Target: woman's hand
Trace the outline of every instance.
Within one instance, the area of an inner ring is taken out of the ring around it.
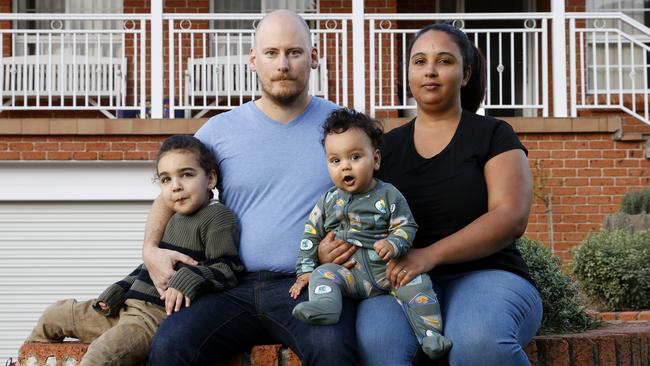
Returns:
[[[157,246],[145,246],[143,249],[143,259],[147,270],[157,290],[162,297],[164,295],[169,281],[176,272],[174,269],[177,263],[181,262],[182,263],[193,266],[198,264],[198,262],[188,256],[176,251],[158,248]]]
[[[434,264],[430,262],[426,253],[426,248],[422,249],[410,249],[405,255],[395,259],[390,260],[387,264],[386,277],[391,283],[394,288],[398,288],[407,284],[414,278],[423,273],[429,272],[434,266]]]
[[[318,257],[320,263],[332,263],[342,265],[349,269],[356,265],[356,260],[350,258],[357,249],[358,248],[342,240],[335,238],[335,232],[330,232],[320,241],[318,248]]]
[[[170,315],[174,312],[178,312],[185,304],[185,307],[189,307],[191,302],[190,298],[184,295],[178,290],[170,287],[171,288],[167,288],[161,298],[165,303],[165,307],[167,315]]]
[[[297,299],[299,296],[303,288],[307,285],[308,285],[310,277],[311,277],[311,271],[310,273],[306,273],[299,276],[296,281],[292,286],[289,291],[291,296],[293,299]]]

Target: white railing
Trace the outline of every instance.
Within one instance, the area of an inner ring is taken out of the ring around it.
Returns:
[[[573,117],[582,109],[615,108],[650,124],[649,56],[650,29],[621,13],[568,13],[558,18],[550,13],[482,13],[478,14],[365,14],[368,32],[361,32],[362,37],[369,37],[367,49],[352,50],[352,14],[302,14],[312,28],[312,42],[319,50],[320,66],[312,72],[309,88],[311,94],[322,96],[341,105],[363,105],[363,91],[368,87],[369,112],[373,115],[382,111],[415,109],[407,91],[406,48],[413,35],[421,26],[438,21],[450,21],[467,32],[474,43],[486,56],[488,76],[486,97],[483,107],[487,110],[511,110],[518,115],[546,117],[553,113],[549,87],[569,78],[568,102]],[[163,34],[146,34],[154,14],[0,14],[0,21],[13,21],[12,29],[0,29],[0,49],[5,50],[0,60],[0,110],[97,110],[112,118],[138,114],[145,118],[148,104],[159,107],[167,100],[166,113],[152,110],[153,118],[181,116],[199,117],[211,110],[227,110],[259,96],[257,77],[249,68],[248,51],[254,39],[254,25],[262,14],[159,14],[156,19],[165,21],[167,38],[163,43]],[[550,45],[550,22],[568,22],[568,41],[559,45]],[[556,70],[552,75],[549,69],[551,52],[566,51],[570,70]],[[367,73],[352,75],[351,56],[356,51],[366,55]],[[167,48],[167,57],[148,58],[152,47]],[[28,29],[28,21],[39,22],[42,29]],[[162,81],[164,86],[154,88],[153,81]]]
[[[147,15],[67,14],[0,14],[0,21],[14,21],[13,29],[0,29],[0,49],[10,48],[10,56],[0,57],[0,110],[31,110],[36,109],[59,110],[97,110],[111,118],[121,115],[145,115],[147,55]],[[43,30],[26,26],[30,21],[48,25]]]
[[[254,41],[254,24],[264,15],[260,14],[167,14],[163,16],[167,23],[169,56],[167,61],[168,65],[169,115],[172,119],[178,110],[184,111],[185,116],[201,117],[209,110],[228,110],[260,95],[260,91],[255,73],[249,68],[249,51]],[[303,14],[304,19],[311,24],[311,42],[319,50],[319,67],[311,72],[309,88],[310,94],[320,96],[342,105],[349,104],[348,81],[350,74],[348,68],[348,56],[350,20],[350,14]],[[214,29],[206,25],[219,21],[251,21],[251,27],[247,29]]]
[[[549,116],[548,88],[549,84],[548,55],[548,35],[550,14],[544,13],[503,13],[463,14],[374,14],[365,16],[369,22],[370,38],[370,112],[374,115],[378,110],[415,109],[414,102],[408,99],[406,65],[408,61],[407,49],[410,41],[424,22],[428,23],[453,21],[454,25],[463,29],[474,43],[485,55],[487,65],[487,92],[483,107],[487,110],[494,109],[511,109],[524,110],[523,114]],[[415,28],[411,25],[415,22],[419,22]]]
[[[621,13],[603,14],[568,13],[567,17],[569,21],[570,69],[570,80],[571,114],[576,117],[579,109],[619,109],[633,116],[647,124],[650,124],[650,112],[649,108],[650,94],[649,83],[650,29],[637,21]]]

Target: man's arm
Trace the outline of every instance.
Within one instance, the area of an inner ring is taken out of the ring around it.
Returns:
[[[143,260],[151,278],[159,293],[163,295],[169,281],[175,272],[174,267],[179,262],[189,265],[194,265],[199,264],[194,260],[188,256],[178,252],[159,248],[159,244],[163,236],[165,228],[174,212],[163,203],[162,199],[159,195],[155,200],[149,213],[145,227],[145,231],[143,247]]]

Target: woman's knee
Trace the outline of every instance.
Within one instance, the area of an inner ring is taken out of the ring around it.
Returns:
[[[483,332],[473,332],[469,329],[461,336],[448,335],[451,339],[453,345],[449,355],[449,362],[450,366],[473,365],[484,365],[488,366],[495,365],[528,365],[529,363],[522,348],[517,342],[515,338],[500,338],[496,335]]]

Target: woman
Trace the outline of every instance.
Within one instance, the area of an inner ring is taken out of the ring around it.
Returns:
[[[403,257],[387,264],[387,276],[394,283],[406,284],[420,273],[428,272],[432,278],[442,309],[444,333],[453,343],[449,358],[450,365],[525,365],[530,364],[522,348],[534,335],[541,321],[542,309],[541,300],[529,277],[527,268],[513,242],[524,233],[531,203],[532,181],[524,148],[509,125],[502,121],[474,114],[484,96],[485,75],[484,60],[463,32],[449,25],[438,24],[426,27],[416,34],[409,53],[408,66],[409,87],[417,103],[417,118],[386,135],[379,178],[395,185],[406,197],[419,227],[412,250]],[[358,309],[357,332],[362,362],[367,365],[410,365],[417,351],[417,341],[408,334],[407,318],[398,316],[400,308],[392,299],[382,296],[363,301]],[[336,242],[323,246],[321,259],[341,259],[345,247]]]

